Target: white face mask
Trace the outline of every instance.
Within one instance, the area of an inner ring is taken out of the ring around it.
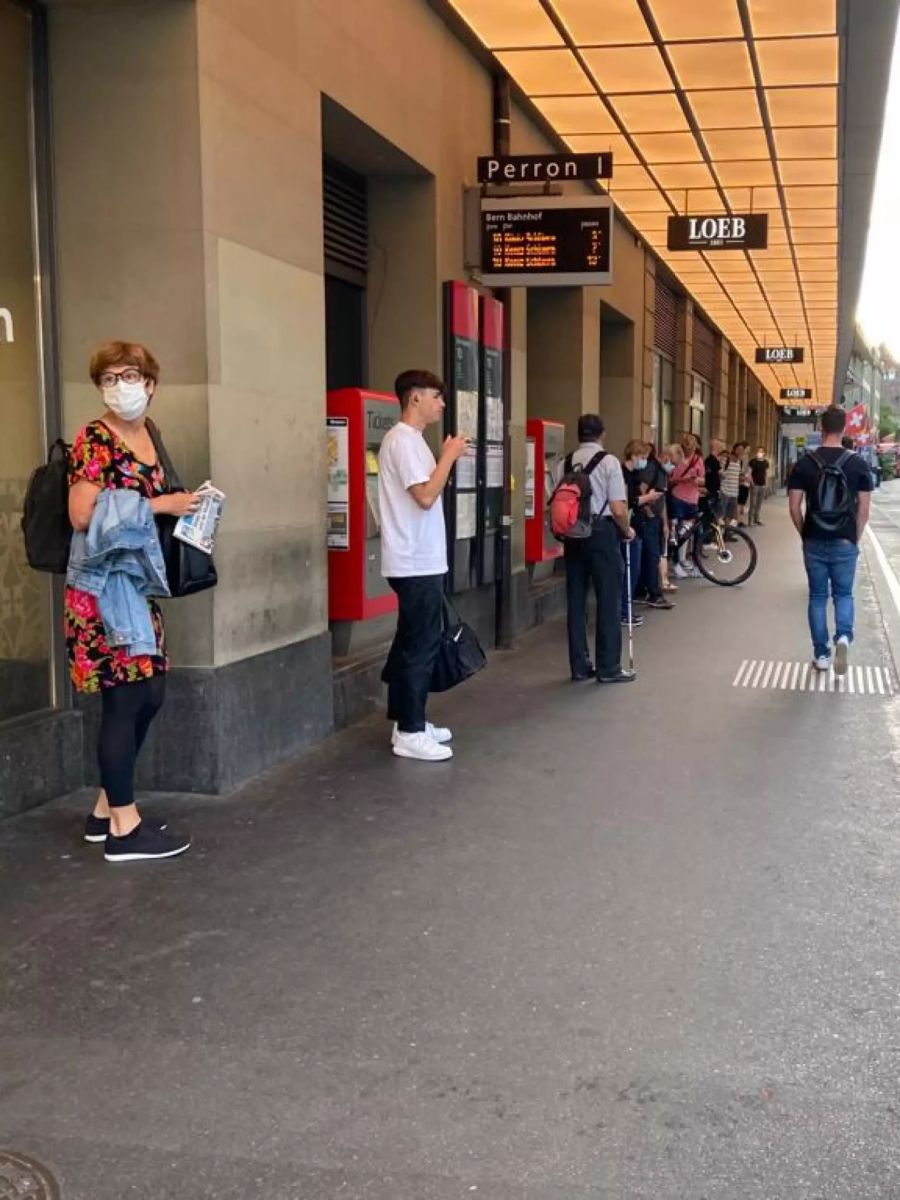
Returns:
[[[143,415],[149,403],[149,399],[144,381],[129,383],[121,381],[111,387],[104,387],[102,391],[104,402],[111,411],[125,421],[135,421]]]

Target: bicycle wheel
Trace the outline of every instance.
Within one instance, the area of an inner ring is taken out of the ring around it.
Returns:
[[[742,529],[730,528],[721,548],[716,538],[710,543],[705,545],[701,537],[694,540],[693,560],[698,569],[705,578],[719,586],[730,587],[743,583],[751,576],[757,565],[757,548],[751,537]]]

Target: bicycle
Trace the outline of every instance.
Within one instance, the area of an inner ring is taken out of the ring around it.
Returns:
[[[687,543],[692,540],[691,556],[698,571],[709,581],[723,587],[733,587],[745,582],[753,573],[757,565],[758,555],[756,544],[746,530],[726,525],[715,514],[708,503],[701,503],[700,516],[683,530],[669,546],[677,553]]]

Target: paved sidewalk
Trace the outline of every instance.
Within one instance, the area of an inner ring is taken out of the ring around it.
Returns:
[[[0,1146],[36,1155],[60,1178],[62,1200],[451,1200],[883,1200],[900,1195],[900,1101],[897,1096],[900,827],[896,810],[900,701],[876,591],[862,569],[855,664],[881,672],[886,693],[824,694],[772,686],[734,686],[742,662],[806,662],[805,579],[783,501],[768,504],[757,575],[741,590],[686,582],[674,612],[652,612],[637,635],[639,682],[613,689],[568,684],[562,624],[540,628],[466,687],[439,699],[433,715],[455,728],[457,758],[431,766],[391,758],[385,722],[374,718],[226,800],[155,797],[147,808],[191,827],[196,847],[183,861],[113,869],[77,838],[85,798],[75,797],[0,825]]]

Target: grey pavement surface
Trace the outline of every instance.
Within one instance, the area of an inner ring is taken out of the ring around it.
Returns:
[[[651,613],[638,636],[638,684],[610,689],[568,684],[561,624],[536,630],[469,685],[437,701],[433,715],[456,730],[455,761],[431,766],[391,758],[384,721],[372,719],[224,801],[157,796],[146,808],[192,828],[195,850],[172,864],[111,868],[77,837],[87,796],[73,797],[0,826],[0,1147],[34,1154],[58,1175],[63,1200],[248,1200],[456,1200],[886,1200],[900,1196],[900,924],[898,920],[900,699],[732,686],[742,659],[806,660],[805,581],[782,501],[773,501],[759,536],[761,566],[747,586],[731,591],[692,581],[682,586],[675,612]],[[883,589],[862,566],[855,662],[893,672]],[[879,498],[879,521],[898,521],[894,559],[900,566],[900,486]]]

